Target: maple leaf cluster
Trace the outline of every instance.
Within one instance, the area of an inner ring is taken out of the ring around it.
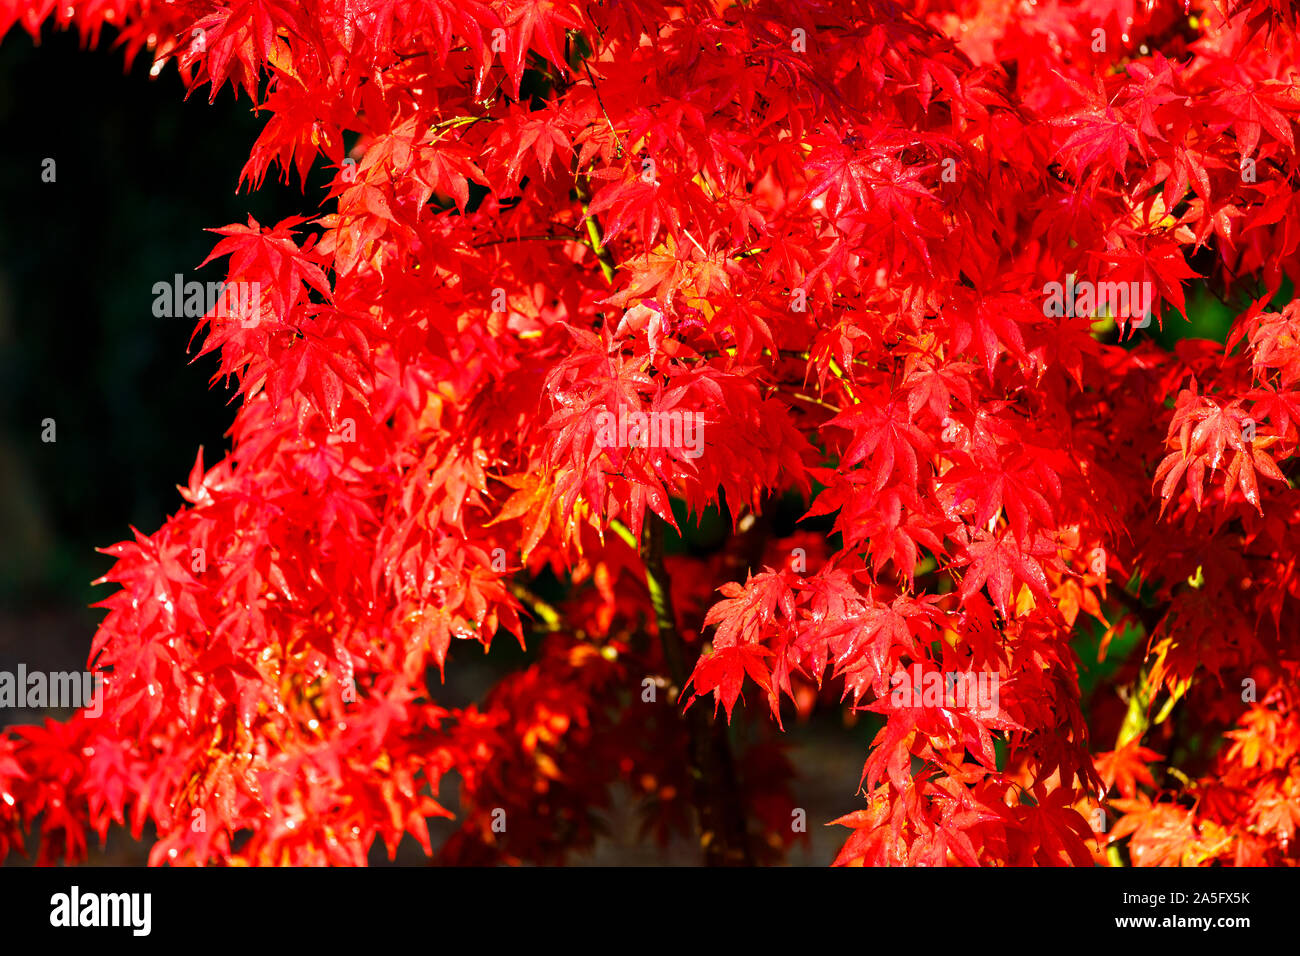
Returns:
[[[408,834],[430,855],[429,819],[457,819],[443,862],[557,861],[593,843],[617,785],[644,800],[647,834],[691,833],[751,860],[775,859],[792,843],[790,769],[778,737],[789,715],[842,706],[874,727],[840,865],[1295,864],[1300,803],[1298,493],[1292,479],[1300,434],[1300,248],[1298,22],[1283,2],[757,0],[751,3],[533,0],[0,1],[0,33],[54,24],[178,69],[189,91],[230,86],[265,118],[240,182],[334,170],[319,214],[215,229],[228,280],[263,290],[236,314],[210,313],[195,332],[240,396],[225,457],[190,472],[182,509],[155,532],[118,545],[90,666],[104,676],[103,713],[0,735],[0,860],[38,828],[40,861],[84,859],[88,832],[153,827],[152,863],[362,863],[378,839],[392,852]],[[440,705],[437,685],[455,641],[541,643],[534,659],[470,706]],[[1241,303],[1226,342],[1185,339],[1167,349],[1151,333],[1185,315],[1192,288]],[[732,537],[713,553],[663,555],[662,534],[714,509],[729,517]],[[1131,290],[1143,309],[1048,307],[1048,285]],[[1084,696],[1078,637],[1094,622],[1115,674]],[[905,673],[940,687],[965,674],[997,689],[980,707],[946,693],[897,693]],[[734,756],[722,725],[746,694],[770,713]],[[793,498],[817,531],[778,529],[763,516]],[[567,585],[553,606],[532,589],[546,575]],[[443,807],[444,777],[459,786],[456,812]],[[657,687],[672,706],[649,707],[642,687]]]

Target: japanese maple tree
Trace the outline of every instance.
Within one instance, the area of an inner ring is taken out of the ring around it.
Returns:
[[[226,457],[193,465],[181,509],[158,530],[119,544],[88,666],[105,677],[103,711],[0,736],[0,859],[38,832],[41,862],[84,859],[89,833],[154,828],[153,863],[363,863],[377,838],[392,852],[407,833],[433,855],[428,826],[458,787],[457,832],[435,855],[440,862],[555,861],[592,844],[616,783],[643,797],[648,835],[694,834],[709,863],[770,862],[797,837],[781,728],[818,708],[860,711],[880,729],[842,785],[861,808],[834,822],[847,827],[840,865],[1294,864],[1300,857],[1300,493],[1293,487],[1300,433],[1300,220],[1296,12],[1279,0],[911,0],[685,0],[177,0],[0,1],[0,33],[55,24],[152,60],[213,98],[228,84],[266,119],[241,176],[244,187],[332,170],[328,195],[303,197],[304,216],[216,228],[228,282],[261,290],[204,316],[195,335],[239,394]],[[520,641],[537,655],[470,707],[438,703],[452,642]],[[1233,305],[1227,341],[1158,339],[1205,292]],[[991,679],[991,707],[896,692],[905,673]],[[677,553],[663,542],[715,508],[732,531],[722,548]],[[792,531],[769,520],[778,503],[795,501],[806,522]],[[744,707],[755,726],[743,748],[727,728]],[[539,578],[563,582],[560,599],[539,597]],[[1104,675],[1083,694],[1081,663]]]

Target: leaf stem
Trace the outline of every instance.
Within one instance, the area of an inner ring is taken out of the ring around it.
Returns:
[[[589,212],[589,205],[591,197],[589,179],[584,175],[579,175],[575,182],[575,190],[582,209],[588,235],[588,244],[597,258],[606,281],[613,285],[616,267],[614,259],[604,244],[603,231],[597,218]]]

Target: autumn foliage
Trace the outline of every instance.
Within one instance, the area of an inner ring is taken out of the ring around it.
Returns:
[[[233,89],[265,118],[241,185],[329,168],[333,184],[313,216],[215,229],[228,280],[263,290],[243,314],[207,315],[195,335],[240,395],[224,459],[194,464],[177,515],[119,545],[89,666],[106,677],[103,716],[15,729],[0,738],[0,858],[38,837],[40,861],[76,860],[115,823],[156,832],[154,863],[363,863],[376,838],[392,851],[407,833],[432,854],[427,825],[458,787],[457,832],[435,855],[440,862],[558,861],[590,844],[617,783],[641,797],[648,839],[695,834],[709,862],[773,862],[797,838],[781,729],[815,710],[845,709],[879,726],[864,762],[841,775],[861,807],[836,822],[846,828],[840,865],[1290,865],[1300,859],[1300,493],[1293,487],[1300,433],[1300,157],[1300,41],[1292,5],[1274,0],[1030,0],[701,2],[514,0],[0,1],[0,31],[60,26],[179,71],[190,91]],[[534,656],[472,706],[438,703],[451,646],[521,641]],[[897,673],[993,676],[996,707],[893,696]],[[1192,293],[1219,296],[1236,315],[1226,342],[1185,338],[1166,349],[1153,333],[1184,322]],[[1047,308],[1051,282],[1145,289],[1150,309]],[[698,450],[683,431],[610,439],[608,416],[634,413],[698,426]],[[674,533],[716,508],[732,531],[720,549],[673,550]],[[794,501],[806,521],[792,530],[769,520],[776,503]],[[540,579],[562,582],[562,598],[539,597]],[[1105,673],[1084,695],[1081,666]]]

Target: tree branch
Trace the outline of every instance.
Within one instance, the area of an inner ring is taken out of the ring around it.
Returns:
[[[693,707],[685,715],[689,732],[688,768],[706,866],[753,865],[745,814],[730,747],[726,724],[712,718],[704,708]],[[643,529],[641,552],[647,583],[666,662],[672,681],[680,693],[688,678],[685,645],[676,627],[669,580],[663,564],[663,520],[656,515],[647,515]]]

